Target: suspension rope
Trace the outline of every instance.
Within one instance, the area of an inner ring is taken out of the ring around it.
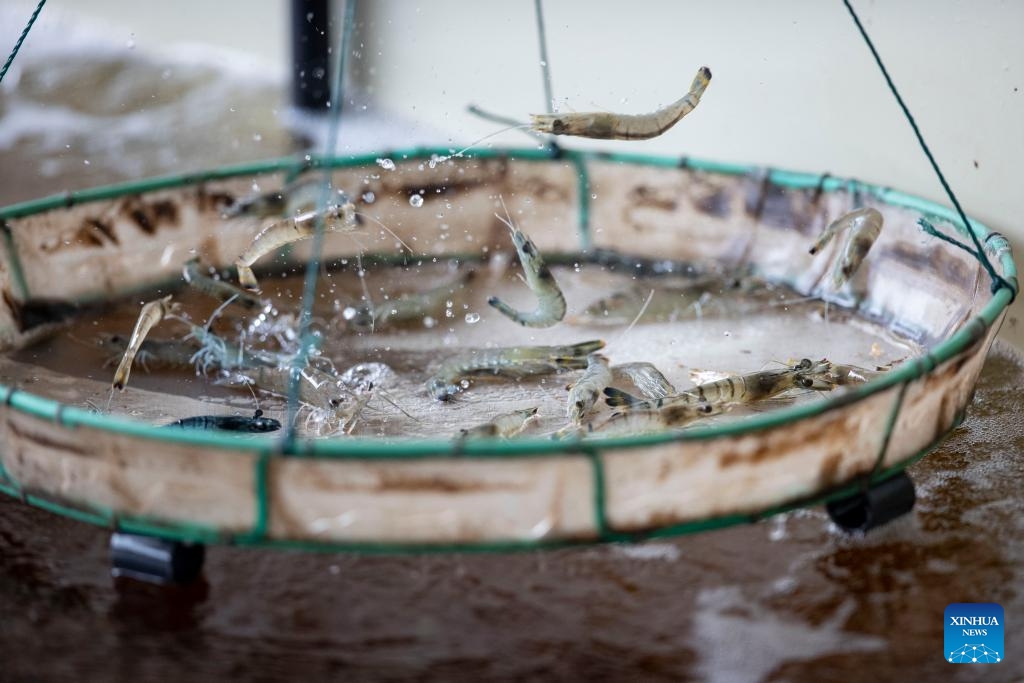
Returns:
[[[987,257],[976,233],[924,139],[916,122],[896,87],[879,54],[849,0],[842,0],[850,14],[857,28],[872,54],[889,88],[903,112],[926,156],[976,248],[975,255],[993,280],[991,289],[993,293],[1004,287],[1010,290],[1012,299],[1016,297],[1017,292],[1015,287],[996,272],[994,267]]]
[[[299,349],[292,361],[289,381],[288,404],[288,424],[283,438],[286,445],[294,442],[296,417],[298,412],[301,371],[306,366],[311,348],[315,343],[309,332],[320,269],[325,230],[324,215],[332,194],[332,181],[331,162],[335,153],[343,105],[343,87],[346,59],[354,23],[356,0],[346,0],[339,50],[335,62],[335,71],[329,106],[331,110],[324,156],[324,181],[321,188],[315,225],[311,257],[306,267],[299,323]]]
[[[45,4],[46,0],[40,0],[38,4],[30,17],[28,22],[3,66],[0,70],[0,82],[1,84],[20,49],[42,9]]]
[[[550,74],[550,63],[548,57],[546,35],[543,13],[542,0],[535,0],[535,9],[538,37],[540,48],[541,67],[546,101],[546,112],[550,114],[554,112],[554,103],[553,92]]]

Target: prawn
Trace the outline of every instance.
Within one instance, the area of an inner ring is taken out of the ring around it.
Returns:
[[[843,231],[849,229],[850,233],[846,241],[841,254],[833,269],[832,278],[833,285],[838,288],[850,279],[857,270],[878,237],[883,226],[883,216],[877,209],[865,207],[844,214],[828,225],[808,251],[813,256],[826,246],[834,236]]]
[[[660,409],[674,405],[691,405],[706,403],[718,406],[749,403],[771,397],[791,389],[798,388],[821,390],[832,390],[835,386],[834,379],[830,376],[831,364],[826,359],[816,363],[804,358],[799,363],[783,369],[762,371],[734,376],[698,385],[677,395],[644,401],[620,390],[610,387],[605,389],[606,403],[613,407],[625,406],[635,409]]]
[[[359,227],[353,203],[346,201],[342,204],[331,206],[322,211],[315,210],[276,222],[259,232],[250,245],[235,262],[240,284],[246,289],[258,291],[259,287],[251,266],[262,257],[287,244],[314,237],[318,222],[322,221],[323,231],[328,232],[354,232]]]
[[[199,257],[188,260],[184,265],[182,273],[185,282],[198,291],[224,302],[229,300],[251,310],[267,310],[270,306],[269,302],[261,299],[251,293],[222,280],[216,279],[201,271]]]
[[[470,269],[461,273],[453,280],[424,292],[404,294],[379,306],[364,304],[356,308],[351,315],[346,310],[346,316],[352,326],[357,329],[375,329],[387,325],[399,325],[422,322],[425,316],[442,316],[447,305],[454,295],[475,278],[477,272]]]
[[[593,353],[587,356],[587,366],[583,375],[569,387],[567,407],[567,417],[574,425],[580,425],[593,408],[601,396],[602,391],[612,382],[612,372],[609,367],[609,361],[607,357],[597,353]]]
[[[677,394],[678,392],[668,379],[652,364],[648,362],[635,362],[611,366],[611,372],[613,380],[626,380],[633,384],[645,398],[651,399],[660,398]]]
[[[319,203],[325,182],[320,178],[308,176],[291,181],[280,189],[262,193],[257,192],[237,200],[222,213],[222,218],[229,219],[247,216],[266,218],[297,215],[315,209]],[[344,199],[343,191],[338,190],[339,195]]]
[[[122,359],[115,372],[111,388],[123,391],[128,381],[132,364],[148,332],[156,325],[162,321],[165,316],[176,310],[178,305],[171,302],[172,296],[168,295],[162,298],[144,304],[140,312],[137,322],[125,349]]]
[[[425,383],[428,393],[438,400],[446,401],[463,390],[463,382],[472,376],[488,375],[518,378],[555,373],[563,370],[582,369],[587,366],[587,356],[604,347],[605,341],[593,340],[570,346],[551,346],[509,347],[480,350],[458,355],[444,361]]]
[[[513,321],[521,325],[531,327],[550,327],[563,319],[567,309],[565,297],[553,276],[531,239],[514,226],[506,208],[507,219],[495,214],[510,230],[512,239],[524,272],[526,283],[538,298],[538,305],[534,311],[522,313],[517,311],[496,297],[489,297],[487,303]]]
[[[734,315],[763,310],[765,306],[794,303],[802,300],[794,290],[753,277],[728,278],[717,277],[701,279],[681,286],[665,287],[653,290],[643,285],[638,285],[612,293],[593,302],[580,314],[572,316],[568,321],[572,324],[599,325],[628,323],[633,321],[642,322],[670,321],[727,315]]]
[[[603,435],[632,434],[677,429],[701,418],[720,412],[720,409],[707,403],[696,403],[692,404],[678,404],[659,409],[628,409],[615,412],[602,422],[589,426],[590,432],[599,432]]]
[[[479,437],[502,438],[508,438],[520,434],[536,417],[538,410],[537,406],[525,409],[518,410],[507,413],[499,414],[486,423],[467,429],[460,430],[460,438],[475,438]]]
[[[191,358],[198,348],[196,344],[189,340],[184,340],[162,339],[164,340],[146,340],[142,342],[136,352],[136,361],[147,371],[152,367],[162,367],[166,368],[181,367],[187,367],[191,365]],[[98,343],[100,347],[108,349],[113,354],[105,365],[115,365],[128,348],[129,339],[122,335],[116,334],[102,335]]]
[[[212,368],[228,372],[233,371],[244,371],[255,366],[282,367],[290,363],[290,356],[259,350],[246,350],[243,346],[234,344],[211,332],[205,327],[186,322],[190,330],[185,340],[193,340],[199,344],[199,348],[192,354],[189,361],[197,366],[197,372],[206,373]]]
[[[652,113],[641,115],[626,115],[603,112],[557,114],[531,114],[531,129],[541,133],[575,136],[599,139],[630,140],[648,139],[661,135],[694,109],[698,104],[712,77],[710,69],[706,66],[699,69],[687,93],[679,100]]]

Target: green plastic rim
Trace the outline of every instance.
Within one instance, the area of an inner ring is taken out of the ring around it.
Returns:
[[[981,340],[1011,301],[1016,292],[1006,288],[997,290],[981,312],[953,335],[919,357],[878,378],[839,395],[722,424],[694,427],[679,433],[609,438],[597,442],[565,441],[526,437],[513,440],[483,439],[458,444],[457,452],[451,440],[435,439],[382,441],[378,439],[351,437],[334,440],[297,440],[287,443],[270,439],[255,441],[230,433],[162,429],[133,420],[96,413],[0,384],[0,400],[15,410],[71,428],[84,426],[145,439],[204,446],[263,455],[360,460],[393,459],[407,460],[456,455],[462,458],[517,458],[569,453],[595,453],[599,450],[641,448],[670,442],[697,441],[750,434],[819,415],[914,380]],[[285,172],[293,174],[312,168],[344,168],[371,165],[382,156],[403,160],[418,160],[451,154],[448,148],[413,148],[382,153],[326,158],[310,155],[267,160],[200,172],[165,176],[60,194],[0,208],[0,225],[6,226],[6,221],[69,206],[217,180]],[[762,170],[757,167],[697,159],[574,150],[492,149],[475,152],[471,158],[513,160],[571,164],[578,169],[581,189],[586,187],[586,161],[604,161],[664,168],[685,168],[726,175],[746,175]],[[967,230],[952,209],[922,198],[880,186],[857,182],[856,189],[886,204],[916,211],[934,220],[945,222],[966,236]],[[767,181],[777,186],[792,189],[821,188],[825,193],[848,189],[849,179],[772,168],[767,173]],[[582,252],[588,248],[589,192],[579,191]],[[1002,275],[1017,289],[1017,271],[1010,252],[1004,251],[1001,256]],[[992,233],[987,227],[971,218],[972,224],[981,242]],[[12,251],[11,273],[21,271]]]

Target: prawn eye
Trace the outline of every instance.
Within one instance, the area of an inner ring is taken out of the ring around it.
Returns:
[[[814,382],[810,378],[804,377],[800,377],[798,381],[801,386],[805,388],[809,388],[813,387]]]
[[[557,118],[552,121],[552,133],[556,134],[561,134],[565,132],[565,124],[563,120],[559,118]]]
[[[698,407],[701,413],[707,414],[711,413],[713,407],[709,404],[704,404]]]

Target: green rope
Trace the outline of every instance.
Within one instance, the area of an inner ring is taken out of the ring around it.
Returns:
[[[863,487],[865,491],[874,483],[878,481],[877,476],[881,469],[888,451],[890,441],[895,429],[898,417],[902,407],[906,393],[910,383],[906,382],[901,384],[898,392],[886,421],[885,430],[876,460],[870,472],[864,481]]]
[[[288,422],[283,438],[284,444],[293,444],[295,437],[295,426],[298,407],[300,372],[307,363],[313,340],[309,332],[320,269],[324,238],[324,213],[331,196],[331,167],[324,165],[324,179],[318,204],[319,209],[314,232],[311,258],[306,268],[299,324],[299,335],[300,347],[293,360],[290,373],[288,405]],[[334,157],[343,106],[342,92],[346,59],[354,23],[356,0],[346,0],[339,51],[336,57],[335,74],[330,103],[331,114],[324,158]]]
[[[554,112],[554,104],[553,91],[551,82],[549,60],[547,50],[546,34],[543,16],[542,0],[535,0],[535,9],[538,37],[540,48],[541,67],[546,101],[546,112],[550,114]]]
[[[1004,287],[1012,292],[1011,302],[1016,297],[1017,291],[1009,282],[999,275],[985,254],[973,227],[950,186],[946,180],[907,106],[900,95],[881,58],[849,0],[842,0],[873,56],[884,77],[889,88],[896,99],[942,186],[976,247],[976,256],[992,279],[991,291],[994,293]]]
[[[42,9],[45,4],[46,0],[41,0],[30,17],[28,22],[3,66],[0,70],[0,84],[2,82],[20,49]]]
[[[923,217],[918,219],[917,223],[924,232],[943,241],[961,249],[980,261],[981,258],[978,252],[967,245],[953,238],[948,236],[941,232],[931,223]]]

